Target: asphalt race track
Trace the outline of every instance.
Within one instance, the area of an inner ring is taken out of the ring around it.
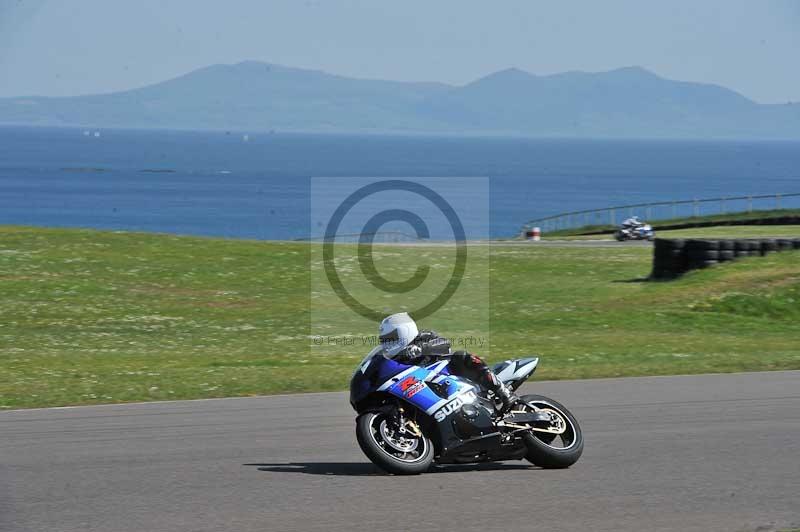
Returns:
[[[353,414],[344,393],[338,393],[0,412],[0,529],[4,531],[228,531],[451,530],[642,531],[768,531],[800,526],[800,371],[786,372],[531,383],[525,390],[552,396],[568,405],[582,422],[587,445],[582,459],[570,470],[540,470],[524,462],[444,467],[418,477],[391,477],[375,471],[355,444]]]

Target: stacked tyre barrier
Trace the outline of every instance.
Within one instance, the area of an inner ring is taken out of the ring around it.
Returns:
[[[720,240],[698,239],[659,239],[655,240],[651,279],[670,279],[675,278],[691,270],[702,269],[739,258],[753,256],[764,256],[773,252],[789,250],[800,250],[800,238],[790,239],[724,239]]]

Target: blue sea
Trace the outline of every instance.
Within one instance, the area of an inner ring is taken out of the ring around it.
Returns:
[[[565,211],[599,208],[622,204],[726,196],[800,192],[800,142],[719,141],[551,140],[503,138],[323,135],[245,132],[189,132],[185,131],[4,127],[0,129],[0,224],[99,228],[260,239],[303,239],[320,232],[310,222],[310,178],[317,176],[342,177],[431,177],[454,178],[488,177],[489,236],[500,237],[516,235],[524,222]]]

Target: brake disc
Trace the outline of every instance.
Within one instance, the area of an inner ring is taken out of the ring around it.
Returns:
[[[383,440],[392,448],[400,452],[411,452],[415,450],[419,443],[418,438],[406,438],[401,436],[397,437],[395,432],[389,428],[385,420],[381,422],[379,429]]]

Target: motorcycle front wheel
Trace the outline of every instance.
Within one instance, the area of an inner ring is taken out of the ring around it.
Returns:
[[[522,437],[527,449],[526,459],[535,465],[547,469],[556,469],[569,467],[578,461],[583,451],[583,439],[581,430],[577,420],[563,405],[552,399],[539,395],[526,395],[521,397],[521,402],[526,410],[543,410],[549,412],[553,420],[551,424],[551,432],[531,431],[523,433]]]
[[[386,412],[366,412],[358,417],[356,421],[356,434],[359,445],[366,456],[377,466],[387,472],[398,475],[410,475],[423,473],[428,470],[433,460],[434,452],[432,442],[424,434],[417,436],[408,431],[400,432]]]

